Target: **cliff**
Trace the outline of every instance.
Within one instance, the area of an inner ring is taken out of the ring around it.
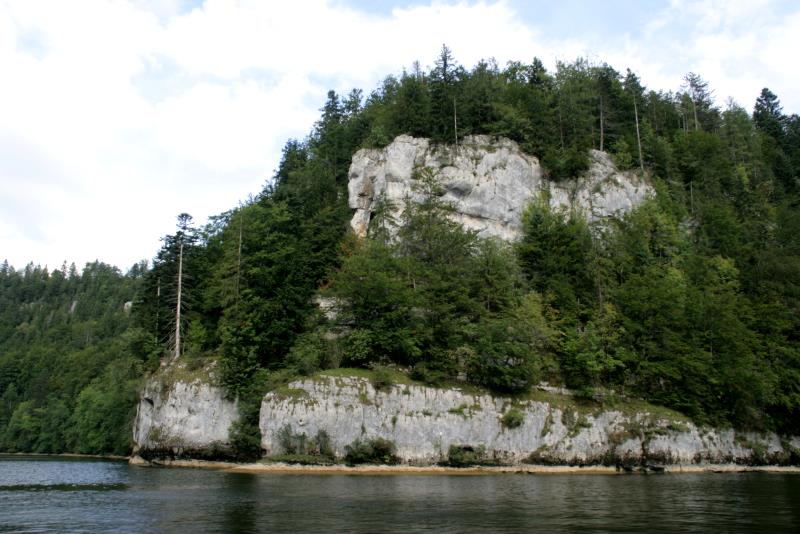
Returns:
[[[236,402],[226,398],[224,390],[215,384],[213,365],[193,371],[187,369],[185,364],[173,363],[148,380],[141,393],[133,430],[134,454],[144,458],[169,456],[212,457],[224,455],[230,448],[228,435],[231,425],[239,416]]]
[[[581,405],[569,396],[540,391],[522,400],[452,389],[440,389],[411,384],[395,384],[383,391],[376,390],[367,378],[322,376],[291,383],[287,389],[265,395],[261,409],[262,448],[269,454],[283,454],[282,434],[303,435],[312,440],[320,431],[327,432],[334,455],[344,457],[348,445],[359,439],[383,438],[394,443],[399,460],[405,463],[430,464],[447,460],[451,445],[463,450],[480,451],[486,461],[507,464],[532,463],[574,465],[713,464],[730,463],[747,464],[784,463],[796,458],[800,448],[800,438],[782,439],[774,434],[742,433],[698,427],[675,412],[627,403],[624,409],[606,409]],[[516,428],[507,415],[512,410],[519,414]]]
[[[538,159],[522,152],[516,143],[507,139],[494,140],[488,136],[467,136],[459,146],[431,144],[430,140],[401,135],[383,149],[361,149],[353,157],[349,172],[348,194],[349,207],[355,210],[350,225],[358,236],[366,235],[370,219],[379,201],[383,199],[393,206],[392,215],[399,220],[406,198],[414,200],[419,196],[413,189],[415,171],[423,166],[431,169],[439,179],[444,190],[442,199],[455,207],[454,219],[483,236],[495,236],[509,241],[520,237],[522,216],[527,206],[543,192],[548,192],[551,207],[578,210],[592,223],[623,214],[637,206],[654,193],[651,186],[632,172],[624,172],[617,169],[608,154],[596,150],[590,151],[590,168],[578,178],[557,182],[550,181],[545,177]]]
[[[378,390],[365,378],[323,375],[297,381],[264,396],[260,413],[261,446],[267,455],[288,453],[285,438],[295,436],[302,442],[327,434],[333,454],[341,459],[354,441],[381,438],[392,442],[402,463],[427,464],[448,461],[451,450],[468,452],[484,461],[515,465],[524,462],[575,465],[599,464],[624,465],[661,464],[779,464],[799,461],[800,439],[699,427],[679,414],[636,401],[620,402],[616,408],[582,404],[569,395],[538,390],[518,399],[453,388],[432,388],[409,382]],[[513,240],[521,236],[522,214],[531,201],[545,193],[552,207],[579,211],[592,223],[602,224],[605,220],[625,214],[654,194],[653,188],[635,173],[619,171],[607,154],[592,150],[590,169],[580,177],[560,182],[547,180],[537,159],[523,153],[513,141],[479,136],[466,137],[459,147],[433,145],[429,140],[402,136],[383,149],[358,151],[353,157],[349,177],[349,203],[354,212],[351,224],[356,234],[365,236],[374,210],[383,198],[391,203],[394,217],[399,219],[406,201],[418,198],[413,186],[417,169],[425,166],[435,172],[443,188],[443,199],[455,207],[454,219],[480,234]],[[134,427],[135,453],[145,457],[223,456],[230,451],[229,430],[238,416],[237,406],[215,382],[213,365],[196,373],[179,363],[165,367],[143,390]],[[334,311],[323,298],[319,305],[328,316]]]
[[[406,464],[427,465],[448,461],[451,446],[480,455],[479,461],[508,465],[525,463],[559,465],[702,465],[730,463],[752,465],[796,463],[800,457],[800,437],[783,438],[771,433],[757,433],[699,427],[677,413],[635,402],[620,403],[615,409],[580,403],[567,394],[538,389],[524,398],[503,397],[453,388],[436,388],[408,383],[377,390],[367,378],[323,375],[294,382],[263,397],[260,415],[261,445],[266,455],[285,454],[285,433],[311,441],[323,430],[329,437],[332,451],[338,459],[346,456],[346,447],[357,440],[386,439],[394,444],[399,461]],[[144,458],[218,458],[230,453],[228,431],[238,416],[237,404],[225,398],[223,390],[199,378],[168,381],[163,374],[149,380],[142,394],[134,427],[135,454]],[[508,413],[516,411],[517,421],[511,423]]]

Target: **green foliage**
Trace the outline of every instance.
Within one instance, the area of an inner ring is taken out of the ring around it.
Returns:
[[[261,403],[266,392],[274,389],[284,382],[285,378],[282,373],[271,374],[264,369],[260,369],[252,374],[247,384],[239,389],[238,404],[239,418],[230,426],[229,435],[233,456],[240,460],[253,460],[261,457],[261,433],[259,423],[259,419]]]
[[[447,460],[443,463],[450,467],[468,467],[478,465],[499,465],[496,460],[488,458],[486,454],[486,450],[484,445],[473,446],[469,445],[456,445],[454,444],[449,446]]]
[[[567,317],[577,317],[581,309],[591,308],[596,298],[596,271],[593,267],[594,261],[594,247],[589,229],[581,214],[558,211],[550,208],[548,196],[544,195],[527,209],[523,217],[523,237],[517,245],[517,255],[524,271],[529,277],[534,288],[552,300],[554,306]]]
[[[133,301],[147,267],[139,263],[126,275],[103,263],[89,263],[80,274],[74,265],[51,272],[31,264],[18,272],[4,262],[0,274],[0,432],[0,451],[52,453],[70,452],[127,454],[130,450],[131,428],[141,377],[157,360],[151,339],[139,329],[133,328],[130,314],[124,304]]]
[[[71,418],[71,424],[66,433],[71,446],[70,450],[81,453],[97,454],[110,452],[114,454],[123,455],[127,454],[131,447],[131,427],[142,381],[142,367],[139,361],[130,358],[114,361],[108,365],[101,376],[91,382],[78,396],[75,408]]]
[[[324,358],[327,351],[327,345],[326,341],[319,332],[314,331],[301,334],[297,337],[287,356],[285,365],[290,369],[294,370],[298,374],[307,376],[315,372],[321,368],[324,362]]]
[[[306,433],[302,432],[295,433],[290,425],[286,424],[277,433],[278,442],[283,452],[283,456],[313,457],[317,459],[316,463],[328,461],[329,462],[334,459],[334,454],[329,434],[324,430],[319,430],[314,437],[308,437]],[[271,458],[275,461],[275,456]]]
[[[525,391],[539,379],[540,360],[550,349],[552,334],[542,315],[540,299],[537,294],[528,294],[519,305],[501,316],[487,318],[478,325],[473,351],[469,355],[466,364],[467,377],[473,382],[500,392],[515,393]]]
[[[389,391],[394,383],[393,376],[390,369],[388,367],[380,365],[372,365],[371,367],[373,372],[371,382],[374,388],[378,391]]]
[[[542,163],[546,170],[548,177],[557,181],[576,176],[589,167],[589,158],[584,150],[576,147],[562,148],[553,147],[548,149],[542,156]]]
[[[297,375],[340,366],[402,365],[410,368],[410,377],[436,384],[463,379],[498,391],[522,393],[539,379],[564,384],[593,399],[612,391],[672,407],[702,422],[799,433],[800,417],[800,117],[784,114],[777,96],[765,87],[751,114],[731,101],[724,112],[714,107],[707,81],[690,72],[677,94],[647,90],[635,74],[585,60],[561,62],[549,73],[539,59],[500,66],[488,59],[466,70],[444,46],[427,73],[416,64],[398,77],[389,76],[365,98],[359,89],[342,97],[331,90],[307,139],[287,141],[277,172],[258,195],[198,228],[182,213],[173,234],[165,236],[151,268],[139,263],[126,274],[97,262],[81,271],[66,265],[52,272],[32,264],[19,271],[0,263],[0,450],[126,452],[138,376],[152,370],[174,349],[177,267],[183,246],[182,315],[183,357],[188,368],[217,357],[224,387],[239,400],[244,415],[231,432],[234,447],[243,458],[260,454],[257,412],[260,395]],[[640,154],[658,195],[622,219],[589,227],[582,214],[554,211],[544,195],[524,214],[522,239],[514,246],[482,239],[453,222],[436,176],[422,167],[415,175],[415,202],[407,202],[401,220],[391,220],[392,206],[378,206],[365,241],[347,237],[347,174],[352,154],[360,147],[384,146],[404,132],[449,145],[469,134],[503,135],[540,159],[549,178],[579,180],[591,149],[610,150],[620,168],[638,168]],[[333,297],[335,317],[323,318],[312,300],[316,294]]]
[[[402,262],[393,253],[389,244],[371,240],[356,244],[351,254],[343,259],[342,266],[331,287],[331,295],[343,304],[339,319],[353,329],[345,341],[344,360],[345,365],[364,366],[374,358],[386,358],[393,361],[410,362],[418,358],[420,338],[414,334],[418,320],[413,311],[419,298],[408,284],[403,272]]]
[[[549,348],[549,336],[536,295],[525,296],[525,282],[510,247],[498,241],[480,239],[449,219],[453,207],[441,202],[439,181],[427,168],[417,172],[416,189],[422,201],[407,205],[395,239],[376,238],[353,244],[332,281],[330,293],[339,303],[338,324],[348,329],[343,344],[346,364],[361,366],[384,362],[413,365],[412,377],[430,383],[439,383],[465,372],[470,380],[499,391],[520,391],[530,386],[537,377],[539,357]]]
[[[588,398],[593,396],[596,389],[605,384],[611,383],[617,378],[616,371],[625,368],[621,358],[625,356],[619,345],[620,337],[624,331],[614,306],[610,303],[605,303],[602,309],[598,311],[598,316],[581,327],[569,329],[566,333],[562,346],[560,366],[565,379],[577,392],[579,396]]]
[[[516,408],[512,407],[504,413],[503,417],[501,418],[501,422],[504,427],[511,429],[520,427],[524,422],[525,417],[523,412]]]
[[[363,463],[376,464],[385,464],[392,465],[398,463],[399,460],[395,454],[395,444],[389,440],[379,437],[365,440],[357,439],[349,445],[345,446],[346,454],[344,460],[348,465],[365,464]]]

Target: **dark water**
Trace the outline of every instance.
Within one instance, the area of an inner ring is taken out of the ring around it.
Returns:
[[[0,458],[0,532],[308,532],[418,532],[501,532],[657,532],[800,532],[800,475],[768,474],[624,475],[360,476],[334,475],[236,474],[204,470],[131,467],[122,462],[9,457]]]

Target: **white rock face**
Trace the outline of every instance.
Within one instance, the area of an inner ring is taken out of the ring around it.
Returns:
[[[456,389],[441,389],[418,386],[394,385],[387,391],[377,391],[366,379],[324,377],[293,382],[288,394],[268,393],[262,402],[260,420],[262,447],[269,454],[283,453],[278,434],[287,424],[295,434],[304,433],[312,439],[321,429],[329,433],[335,455],[345,456],[345,447],[357,439],[385,438],[392,441],[401,460],[408,463],[427,464],[446,459],[450,445],[485,447],[487,456],[511,464],[527,461],[558,464],[635,463],[671,464],[777,462],[789,456],[777,435],[738,434],[730,430],[717,431],[701,429],[684,421],[655,417],[648,413],[626,415],[618,411],[604,411],[592,414],[561,408],[546,402],[524,401],[515,403],[509,398],[468,394]],[[522,426],[507,429],[502,422],[503,415],[513,405],[525,415]]]
[[[514,142],[503,138],[494,140],[488,136],[467,136],[458,147],[447,145],[433,146],[429,140],[401,135],[384,149],[363,149],[354,154],[349,172],[349,205],[355,212],[350,224],[358,236],[366,235],[372,212],[382,197],[394,206],[392,214],[399,221],[406,200],[419,201],[420,197],[413,189],[415,170],[424,167],[432,169],[439,179],[445,191],[442,199],[457,208],[454,219],[483,236],[493,236],[512,241],[520,237],[522,215],[529,204],[544,191],[549,191],[551,206],[579,210],[591,222],[621,215],[640,204],[653,193],[652,187],[632,173],[618,171],[607,154],[597,151],[590,152],[591,165],[589,170],[579,178],[556,183],[545,179],[538,158],[524,154]]]
[[[203,451],[224,450],[228,448],[228,433],[231,425],[239,416],[237,403],[225,398],[223,389],[198,380],[190,382],[177,381],[166,385],[158,376],[148,381],[141,395],[134,426],[134,454],[146,455],[152,453],[159,455],[167,453],[176,455],[191,454]]]

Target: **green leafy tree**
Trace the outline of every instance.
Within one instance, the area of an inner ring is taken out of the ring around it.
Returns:
[[[595,278],[591,270],[594,256],[592,238],[586,222],[581,215],[551,209],[547,196],[543,195],[529,207],[523,216],[523,237],[517,245],[517,254],[523,270],[530,280],[533,288],[552,298],[554,304],[568,320],[574,320],[592,307],[596,298]]]

